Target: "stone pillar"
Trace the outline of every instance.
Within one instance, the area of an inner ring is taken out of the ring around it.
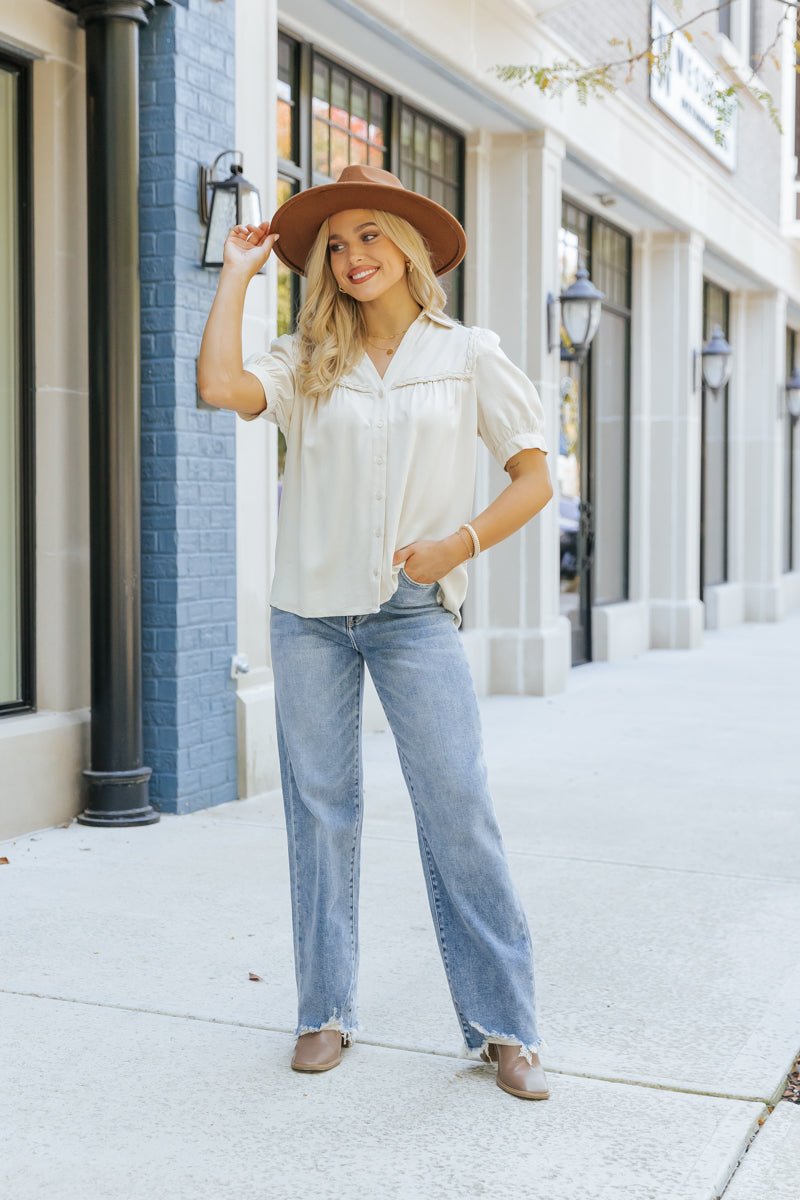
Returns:
[[[742,415],[744,472],[739,484],[744,494],[744,538],[743,571],[746,620],[775,621],[784,615],[782,536],[784,513],[783,386],[785,382],[786,295],[780,292],[744,292],[743,301],[746,342],[734,368],[741,373],[745,400]]]
[[[473,321],[496,330],[506,352],[534,381],[545,409],[549,467],[555,487],[559,421],[558,397],[559,355],[547,349],[546,293],[559,291],[558,242],[561,214],[561,171],[565,148],[561,138],[549,131],[515,135],[496,135],[482,147],[487,168],[478,228],[491,229],[491,255],[478,256],[483,286],[479,288],[481,306]],[[491,549],[484,567],[485,590],[481,615],[488,642],[488,691],[518,694],[547,694],[564,688],[570,664],[569,624],[559,613],[558,496],[540,514],[513,536]],[[486,452],[482,469],[487,486],[482,495],[486,504],[508,484],[510,478]]]
[[[700,475],[701,395],[693,377],[693,353],[702,346],[702,304],[703,240],[695,233],[658,233],[649,240],[650,269],[641,276],[648,290],[641,299],[650,365],[651,400],[649,417],[650,471],[649,573],[651,645],[656,648],[696,648],[702,643],[703,605],[699,596]]]
[[[200,268],[205,231],[197,212],[197,165],[234,146],[234,4],[189,0],[188,6],[158,7],[141,37],[141,121],[142,419],[143,637],[145,746],[153,768],[152,795],[161,810],[181,813],[237,799],[236,685],[230,673],[236,646],[236,415],[197,404],[196,355],[217,282],[217,272]]]

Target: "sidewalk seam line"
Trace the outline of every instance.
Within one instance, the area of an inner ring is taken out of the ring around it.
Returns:
[[[0,996],[5,995],[48,1000],[56,1002],[136,1013],[258,1031],[293,1034],[291,1029],[240,1021],[228,1018],[222,1019],[192,1014],[63,996],[44,993],[19,991],[0,988]],[[771,1103],[760,1096],[734,1094],[718,1091],[711,1091],[625,1078],[558,1068],[547,1066],[547,1072],[573,1078],[580,1078],[678,1094],[724,1099],[746,1103],[759,1103],[765,1106]],[[455,1053],[444,1051],[391,1044],[360,1037],[357,1044],[372,1046],[378,1048],[433,1057],[447,1058],[457,1062],[463,1061],[481,1069],[482,1064]]]

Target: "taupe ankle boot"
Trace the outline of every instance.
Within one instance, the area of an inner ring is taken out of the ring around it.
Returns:
[[[527,1099],[548,1099],[550,1094],[546,1077],[537,1054],[533,1052],[532,1059],[533,1065],[529,1066],[525,1058],[519,1054],[520,1045],[489,1043],[480,1056],[485,1062],[498,1062],[497,1084],[500,1088],[513,1095]]]
[[[291,1065],[293,1070],[311,1072],[327,1071],[339,1064],[344,1040],[343,1034],[338,1029],[324,1029],[320,1031],[302,1034],[298,1037]]]

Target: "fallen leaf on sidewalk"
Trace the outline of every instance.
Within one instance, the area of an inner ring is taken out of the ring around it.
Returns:
[[[263,981],[262,977],[250,971],[249,976],[249,981]]]
[[[7,857],[3,856],[4,857],[0,857],[0,865],[7,865],[9,864],[9,860]]]

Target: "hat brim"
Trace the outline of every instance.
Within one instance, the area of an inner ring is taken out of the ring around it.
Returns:
[[[296,273],[305,275],[305,263],[321,224],[334,213],[353,208],[363,208],[386,211],[402,217],[410,222],[428,242],[435,275],[440,276],[454,269],[466,254],[467,241],[465,232],[459,221],[443,206],[413,190],[367,182],[350,182],[320,185],[293,195],[277,209],[270,224],[270,233],[277,233],[281,236],[272,249],[282,263]]]

